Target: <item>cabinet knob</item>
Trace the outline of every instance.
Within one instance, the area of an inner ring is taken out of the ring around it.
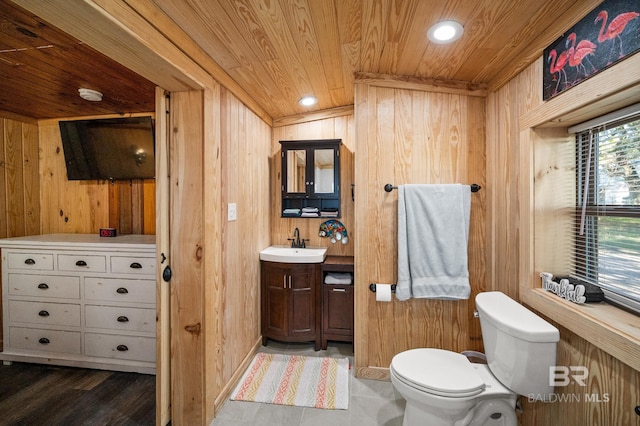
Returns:
[[[142,265],[141,264],[137,262],[134,262],[130,264],[130,268],[135,269],[141,269],[142,267]]]
[[[86,261],[82,260],[78,260],[75,264],[77,266],[82,267],[87,266],[87,265]]]
[[[25,264],[30,265],[35,265],[35,263],[36,263],[34,259],[28,258],[24,261]]]
[[[121,352],[125,352],[128,351],[128,347],[125,345],[118,345],[116,348],[117,350]]]
[[[49,288],[48,284],[44,283],[39,283],[41,284],[38,284],[37,288],[40,289],[45,290]]]
[[[129,321],[128,317],[124,316],[118,316],[117,319],[118,322],[125,323]]]
[[[38,315],[42,317],[48,317],[50,315],[48,311],[44,310],[40,310],[42,311],[39,311]]]
[[[127,294],[128,292],[127,288],[121,287],[116,290],[116,292],[119,294]]]
[[[49,339],[45,338],[41,338],[37,341],[41,344],[45,345],[50,343]]]

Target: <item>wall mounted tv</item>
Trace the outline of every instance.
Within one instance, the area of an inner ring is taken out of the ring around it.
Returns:
[[[155,177],[155,143],[153,119],[149,116],[136,117],[63,121],[59,122],[68,180],[117,180],[150,179]]]

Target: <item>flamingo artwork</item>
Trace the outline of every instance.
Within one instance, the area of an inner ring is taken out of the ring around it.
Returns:
[[[558,56],[556,51],[554,48],[549,54],[547,61],[550,62],[550,66],[549,70],[552,75],[557,73],[557,81],[554,93],[557,93],[561,78],[564,74],[565,82],[565,87],[567,84],[567,77],[564,68],[566,66],[568,59],[568,51],[564,51]]]
[[[610,21],[607,27],[608,12],[605,10],[601,10],[598,14],[594,22],[595,25],[600,21],[602,21],[601,27],[598,36],[598,42],[602,43],[608,40],[613,40],[613,45],[611,51],[612,54],[615,47],[615,40],[618,39],[620,44],[620,58],[624,56],[622,42],[620,35],[630,21],[637,18],[640,14],[636,12],[628,12],[620,14]]]
[[[568,62],[570,66],[576,68],[578,75],[581,68],[585,77],[589,75],[583,61],[588,63],[591,67],[592,71],[596,72],[595,68],[588,58],[589,55],[594,55],[597,45],[590,41],[585,39],[580,41],[576,46],[577,37],[575,32],[570,34],[567,38],[566,45],[568,46],[571,42],[571,45],[568,50]]]
[[[597,6],[544,49],[542,57],[542,99],[546,101],[611,67],[615,63],[640,55],[640,0],[601,0]]]

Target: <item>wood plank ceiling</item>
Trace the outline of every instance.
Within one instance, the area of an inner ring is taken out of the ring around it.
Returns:
[[[49,25],[43,20],[9,2],[2,0],[0,6],[0,110],[23,116],[37,119],[138,112],[151,112],[155,110],[154,84],[70,36]],[[103,93],[103,102],[90,102],[79,97],[79,88],[93,89]]]
[[[435,82],[453,81],[472,87],[497,88],[542,54],[542,50],[565,30],[596,6],[601,0],[465,0],[454,2],[446,0],[147,0],[141,3],[119,0],[132,8],[154,6],[163,12],[187,34],[275,119],[315,110],[322,110],[354,104],[354,76],[380,76],[395,75]],[[90,49],[73,39],[43,31],[52,29],[39,19],[21,15],[18,23],[2,20],[1,49],[29,48],[23,53],[0,53],[0,67],[18,69],[23,57],[47,56],[37,61],[55,61],[54,67],[64,68],[64,62],[72,62],[73,78],[65,79],[59,76],[51,79],[59,86],[46,101],[50,106],[47,112],[22,111],[28,116],[61,115],[52,105],[78,103],[75,93],[80,84],[90,84],[100,89],[120,86],[113,78],[121,74],[125,90],[116,94],[115,98],[122,101],[115,110],[134,109],[148,100],[139,91],[144,85],[129,73],[116,67],[112,69]],[[426,39],[428,26],[445,19],[453,19],[464,25],[465,33],[461,39],[449,45],[433,44]],[[315,95],[319,101],[313,108],[302,107],[297,102],[304,95]],[[14,106],[5,97],[0,102],[0,110]],[[36,34],[35,38],[25,35],[18,27]],[[91,56],[91,61],[78,59],[83,53]],[[22,73],[26,79],[29,69],[22,65]],[[15,86],[19,87],[17,74],[12,74]],[[36,110],[35,101],[24,106]],[[42,75],[36,81],[44,86]],[[53,48],[35,49],[49,44]],[[60,100],[55,99],[56,94],[65,96]]]

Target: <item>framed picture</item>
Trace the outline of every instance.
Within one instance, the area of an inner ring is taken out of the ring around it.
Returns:
[[[543,92],[543,100],[547,100],[559,94],[640,50],[640,0],[606,0],[583,19],[550,45],[544,51]]]

